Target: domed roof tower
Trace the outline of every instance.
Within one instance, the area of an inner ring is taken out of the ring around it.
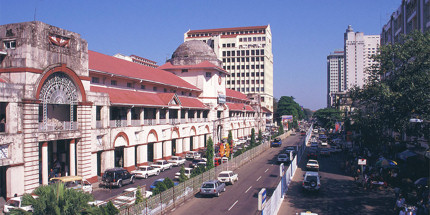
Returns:
[[[175,66],[184,65],[195,65],[207,61],[219,67],[222,67],[221,61],[217,57],[213,49],[209,45],[202,41],[196,40],[192,40],[184,42],[180,45],[172,55],[171,59],[166,61]]]

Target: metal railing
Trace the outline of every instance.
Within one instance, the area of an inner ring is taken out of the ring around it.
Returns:
[[[102,128],[102,121],[100,120],[96,120],[96,128]]]
[[[167,124],[167,119],[159,119],[159,124],[163,125]]]
[[[270,146],[268,141],[258,146],[247,151],[240,155],[229,160],[228,162],[207,171],[175,186],[159,194],[150,197],[146,199],[141,203],[129,206],[120,210],[121,215],[141,214],[148,215],[164,214],[174,208],[180,205],[188,199],[193,198],[196,193],[198,193],[203,182],[209,180],[216,179],[218,174],[222,171],[227,170],[235,170],[260,155]]]
[[[75,121],[60,121],[56,120],[54,121],[46,122],[46,124],[43,122],[39,122],[39,131],[56,131],[73,130],[77,130],[78,128],[78,123]]]
[[[131,125],[134,126],[140,126],[141,124],[141,120],[139,119],[133,119],[135,120],[131,120]]]
[[[126,127],[127,125],[127,120],[110,120],[110,127]]]
[[[155,125],[156,123],[156,119],[145,119],[144,121],[144,125]]]

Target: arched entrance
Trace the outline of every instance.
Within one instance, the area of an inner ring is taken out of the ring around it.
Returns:
[[[128,147],[128,138],[125,133],[119,133],[115,139],[114,144],[115,148],[114,153],[114,166],[117,167],[124,167],[124,149],[127,145]]]
[[[154,160],[154,143],[157,142],[158,142],[158,138],[157,134],[155,130],[153,130],[149,132],[147,142],[148,142],[147,153],[147,161],[149,162],[153,162]]]
[[[176,147],[177,140],[180,136],[179,135],[178,129],[174,129],[172,132],[172,136],[171,140],[172,138],[171,145],[171,155],[176,155],[177,150]]]
[[[190,151],[193,151],[194,147],[194,139],[196,138],[194,138],[196,135],[196,131],[195,127],[192,127],[190,133],[190,137],[189,141],[190,147]]]

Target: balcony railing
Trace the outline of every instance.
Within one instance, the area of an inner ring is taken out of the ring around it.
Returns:
[[[131,120],[131,125],[134,126],[140,126],[141,122],[140,119],[134,119],[136,120]]]
[[[101,120],[97,120],[96,123],[96,128],[102,128],[102,121]]]
[[[127,120],[110,120],[110,127],[126,127],[127,125]]]
[[[165,119],[159,119],[159,124],[163,125],[166,124],[167,124],[167,120]]]
[[[155,125],[156,123],[156,119],[145,119],[144,121],[144,125]]]
[[[78,128],[78,123],[74,121],[60,121],[56,120],[54,121],[46,122],[46,125],[44,122],[40,122],[39,125],[39,131],[56,131],[73,130],[77,130]]]
[[[186,119],[180,119],[180,123],[183,124],[185,124],[186,123]]]
[[[173,119],[169,119],[169,124],[170,124],[174,125],[179,124],[179,119],[175,118],[171,118]]]

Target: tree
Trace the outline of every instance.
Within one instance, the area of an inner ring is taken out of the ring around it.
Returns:
[[[163,182],[166,186],[167,189],[169,189],[173,187],[174,187],[174,182],[168,177],[166,177]]]
[[[338,121],[342,121],[342,116],[340,111],[336,109],[332,108],[323,108],[325,109],[321,109],[317,110],[314,114],[314,117],[317,119],[319,124],[323,127],[327,129],[334,128],[336,122]]]
[[[400,133],[413,131],[417,135],[423,134],[428,137],[429,131],[429,125],[418,126],[414,129],[406,129],[412,125],[409,121],[412,118],[419,118],[425,121],[429,121],[430,117],[430,74],[430,32],[423,33],[416,31],[401,38],[400,42],[393,45],[388,45],[380,47],[380,54],[373,57],[375,61],[379,63],[373,67],[368,71],[369,77],[365,86],[351,90],[350,94],[357,110],[353,114],[351,118],[351,127],[361,133],[363,140],[375,143],[383,142],[391,137],[391,131]],[[369,135],[377,135],[375,139]]]
[[[206,163],[207,169],[212,169],[214,166],[214,147],[213,142],[211,137],[209,137],[207,141],[207,146],[206,155],[207,161]]]
[[[111,201],[109,201],[106,206],[100,206],[100,213],[96,212],[97,213],[92,213],[95,214],[112,215],[114,215],[119,214],[119,210],[115,207]]]
[[[143,202],[143,197],[140,186],[138,186],[137,189],[136,193],[136,197],[135,204],[139,204],[139,203]]]
[[[49,185],[41,186],[36,188],[33,193],[39,197],[34,199],[33,196],[29,194],[25,194],[23,197],[23,205],[32,205],[34,209],[33,214],[52,214],[56,215],[65,214],[81,214],[85,211],[89,210],[92,207],[87,203],[93,200],[92,195],[84,192],[73,189],[67,189],[62,182]]]
[[[294,101],[294,97],[286,96],[282,96],[279,100],[278,102],[276,118],[275,120],[279,122],[281,120],[281,116],[286,115],[291,115],[293,116],[293,120],[299,120],[303,119],[304,115],[304,113],[301,106],[296,102]]]
[[[261,129],[260,129],[258,133],[258,139],[257,137],[258,143],[259,144],[261,144],[263,139],[263,137]]]
[[[186,181],[188,178],[185,174],[185,170],[184,165],[182,165],[180,171],[179,181],[182,182]]]
[[[163,192],[168,189],[165,183],[163,182],[165,181],[157,183],[154,189],[153,190],[153,195],[156,195]]]
[[[230,130],[228,134],[228,137],[227,142],[230,144],[234,143],[233,142],[232,131]]]
[[[253,128],[251,129],[251,133],[250,148],[251,148],[255,147],[256,143],[255,136],[255,129]]]
[[[283,134],[284,132],[283,124],[281,122],[278,130],[278,136]]]

